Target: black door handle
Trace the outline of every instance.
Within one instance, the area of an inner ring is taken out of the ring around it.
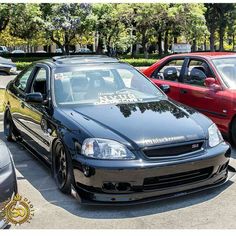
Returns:
[[[189,92],[185,89],[180,89],[180,93],[183,94],[187,94]]]
[[[24,108],[25,107],[25,103],[23,102],[21,102],[21,108]]]

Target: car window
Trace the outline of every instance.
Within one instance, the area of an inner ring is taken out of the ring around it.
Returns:
[[[170,61],[169,61],[163,66],[155,71],[152,77],[153,78],[164,80],[173,81],[178,82],[180,77],[180,73],[184,62],[184,59],[174,59]]]
[[[38,92],[42,94],[45,99],[47,95],[47,73],[45,68],[39,68],[36,73],[34,77],[33,82],[31,88],[31,92]]]
[[[216,68],[216,69],[220,75],[224,82],[229,88],[236,89],[236,58],[234,57],[228,57],[230,58],[225,58],[213,59],[212,61]]]
[[[55,98],[58,105],[88,104],[101,105],[99,104],[122,103],[131,103],[145,101],[149,101],[164,96],[152,83],[152,82],[145,77],[140,73],[131,67],[121,64],[109,64],[107,65],[103,65],[91,67],[83,67],[57,68],[54,77],[54,88]]]
[[[15,83],[15,86],[20,90],[24,92],[26,88],[27,84],[28,81],[32,71],[34,67],[32,67],[28,68],[25,72],[26,73],[21,74],[18,78]]]
[[[199,60],[194,59],[189,61],[184,79],[184,83],[189,84],[196,86],[206,87],[205,86],[205,79],[208,77],[212,77],[209,66],[208,65],[205,61]]]

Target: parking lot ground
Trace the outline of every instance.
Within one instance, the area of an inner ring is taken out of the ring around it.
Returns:
[[[145,204],[133,206],[114,207],[110,206],[106,207],[102,206],[82,206],[71,196],[63,194],[58,190],[50,173],[50,168],[46,166],[27,151],[19,143],[7,143],[14,159],[17,171],[17,177],[19,189],[19,193],[30,200],[33,205],[35,210],[33,219],[30,223],[26,223],[20,226],[10,225],[9,229],[51,229],[55,228],[80,229],[113,229],[117,228],[136,229],[150,228],[161,229],[198,229],[202,228],[209,229],[219,229],[236,228],[236,206],[235,202],[236,196],[236,177],[233,177],[228,183],[221,187],[181,197]],[[3,134],[3,123],[0,121],[0,139],[6,141]],[[231,163],[236,169],[236,150],[233,150],[233,158]]]

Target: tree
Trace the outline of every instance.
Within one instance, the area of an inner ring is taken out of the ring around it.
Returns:
[[[3,31],[6,27],[8,23],[10,18],[10,14],[11,4],[0,4],[0,32]]]
[[[25,40],[29,40],[32,39],[38,36],[36,36],[38,32],[41,28],[40,23],[41,12],[38,4],[13,4],[10,19],[10,34],[15,37],[18,37]]]
[[[125,29],[123,27],[122,29],[122,24],[121,19],[123,14],[122,11],[122,4],[94,4],[93,9],[93,13],[95,16],[94,29],[97,33],[98,41],[97,53],[101,53],[103,49],[103,43],[104,45],[105,43],[108,54],[112,54],[111,53],[112,44],[114,44],[116,39],[120,36]]]
[[[42,13],[42,21],[43,27],[46,32],[46,37],[51,39],[51,41],[57,44],[61,49],[64,54],[69,54],[69,47],[72,41],[75,37],[77,33],[79,33],[85,29],[83,28],[87,25],[80,23],[85,21],[87,17],[90,13],[91,8],[89,4],[75,4],[77,3],[66,4],[40,4]]]

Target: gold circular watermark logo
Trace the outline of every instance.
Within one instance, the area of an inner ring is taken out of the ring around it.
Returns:
[[[11,223],[16,225],[20,225],[27,222],[29,223],[32,218],[34,215],[34,211],[33,206],[30,201],[26,198],[24,198],[18,194],[16,194],[10,201],[4,204],[0,214],[7,223]]]

